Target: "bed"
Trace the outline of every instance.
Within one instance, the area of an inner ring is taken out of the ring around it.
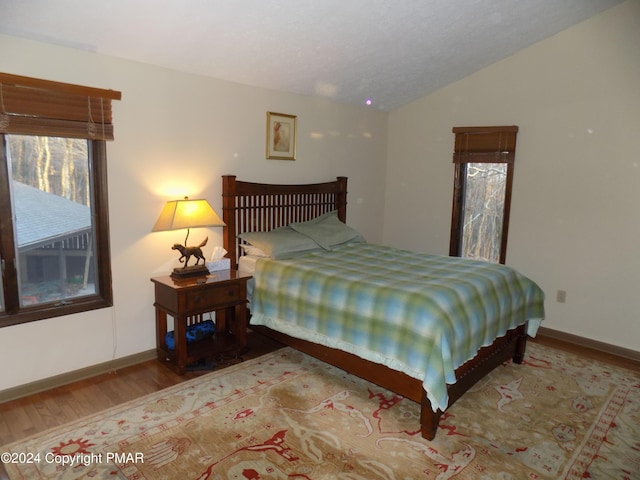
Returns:
[[[431,441],[435,436],[442,413],[479,380],[495,368],[511,358],[516,364],[523,361],[528,333],[533,335],[544,315],[544,294],[536,284],[505,266],[449,257],[430,256],[368,244],[346,225],[347,177],[338,177],[335,181],[301,185],[270,184],[239,181],[232,174],[223,177],[223,241],[233,269],[249,261],[254,276],[250,301],[252,329],[421,404],[420,428],[423,437]],[[260,242],[267,231],[270,241],[275,234],[311,236],[317,248],[306,250],[307,244],[304,240],[293,255],[281,255]],[[475,283],[474,277],[488,277],[491,290],[484,294]],[[466,316],[485,318],[490,327],[467,324]],[[363,339],[362,328],[382,332],[377,340]],[[338,238],[322,236],[336,225],[340,225]],[[318,295],[319,290],[331,292],[331,303]],[[506,283],[507,294],[498,292],[497,281]],[[488,305],[481,314],[474,303],[486,301]],[[418,322],[410,327],[399,324],[411,318]],[[495,302],[477,297],[498,298],[502,295],[510,296]],[[347,335],[336,339],[330,337],[339,330]],[[294,318],[298,325],[290,326],[284,318]],[[456,302],[455,308],[449,309],[447,302]],[[507,275],[506,279],[496,280],[498,275]],[[327,306],[336,302],[344,307]]]

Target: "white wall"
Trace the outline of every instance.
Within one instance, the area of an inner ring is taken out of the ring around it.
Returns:
[[[221,174],[236,174],[241,180],[292,183],[330,181],[341,175],[349,176],[349,196],[348,221],[372,241],[381,242],[380,214],[384,209],[384,183],[386,152],[387,115],[370,109],[340,105],[327,100],[279,93],[186,74],[90,53],[0,35],[0,71],[51,80],[122,91],[122,100],[114,102],[115,141],[108,144],[108,175],[114,307],[90,312],[0,329],[0,390],[155,348],[155,330],[151,276],[167,274],[177,263],[177,256],[169,246],[184,239],[185,232],[150,232],[166,200],[204,195],[221,214]],[[266,111],[298,115],[297,161],[265,160]],[[213,246],[221,244],[222,229],[196,229],[191,232],[190,241],[210,236],[204,254],[209,255]]]
[[[453,126],[519,125],[507,258],[507,262],[538,282],[547,294],[545,327],[639,351],[640,347],[640,148],[640,2],[633,0],[614,8],[390,114],[385,211],[384,243],[439,254],[448,254],[453,180]],[[568,292],[565,305],[555,302],[558,289]]]

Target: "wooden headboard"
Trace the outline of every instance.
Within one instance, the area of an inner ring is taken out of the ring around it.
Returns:
[[[243,242],[236,237],[243,232],[266,231],[287,225],[292,222],[303,222],[337,209],[338,218],[346,223],[347,189],[347,177],[339,177],[334,181],[322,183],[294,185],[256,183],[237,180],[234,175],[224,175],[222,179],[223,221],[227,224],[223,229],[223,245],[231,262],[231,268],[236,270],[238,259],[242,253],[239,245]]]

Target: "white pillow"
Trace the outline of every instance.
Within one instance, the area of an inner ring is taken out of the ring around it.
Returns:
[[[276,259],[281,259],[290,258],[300,254],[322,249],[314,240],[303,234],[297,232],[287,226],[278,228],[267,232],[246,232],[237,236],[260,250],[268,257]]]
[[[248,255],[259,257],[268,257],[268,256],[264,251],[257,247],[253,245],[249,244],[241,244],[240,247],[244,252],[247,256]]]
[[[330,250],[334,247],[346,243],[365,242],[363,236],[356,230],[343,223],[337,216],[337,211],[332,211],[306,222],[296,223],[291,223],[290,226],[295,231],[307,236],[319,245],[326,250]]]

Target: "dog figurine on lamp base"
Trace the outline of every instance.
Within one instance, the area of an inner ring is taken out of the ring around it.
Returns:
[[[180,244],[174,244],[171,248],[174,250],[178,250],[181,254],[179,261],[185,265],[181,268],[174,268],[173,273],[170,275],[174,278],[183,278],[197,276],[207,275],[209,272],[206,266],[206,261],[201,248],[207,244],[208,238],[207,236],[198,246],[187,247]],[[196,264],[192,266],[188,266],[188,262],[192,256],[196,258]],[[199,265],[200,260],[202,260],[203,264]]]

